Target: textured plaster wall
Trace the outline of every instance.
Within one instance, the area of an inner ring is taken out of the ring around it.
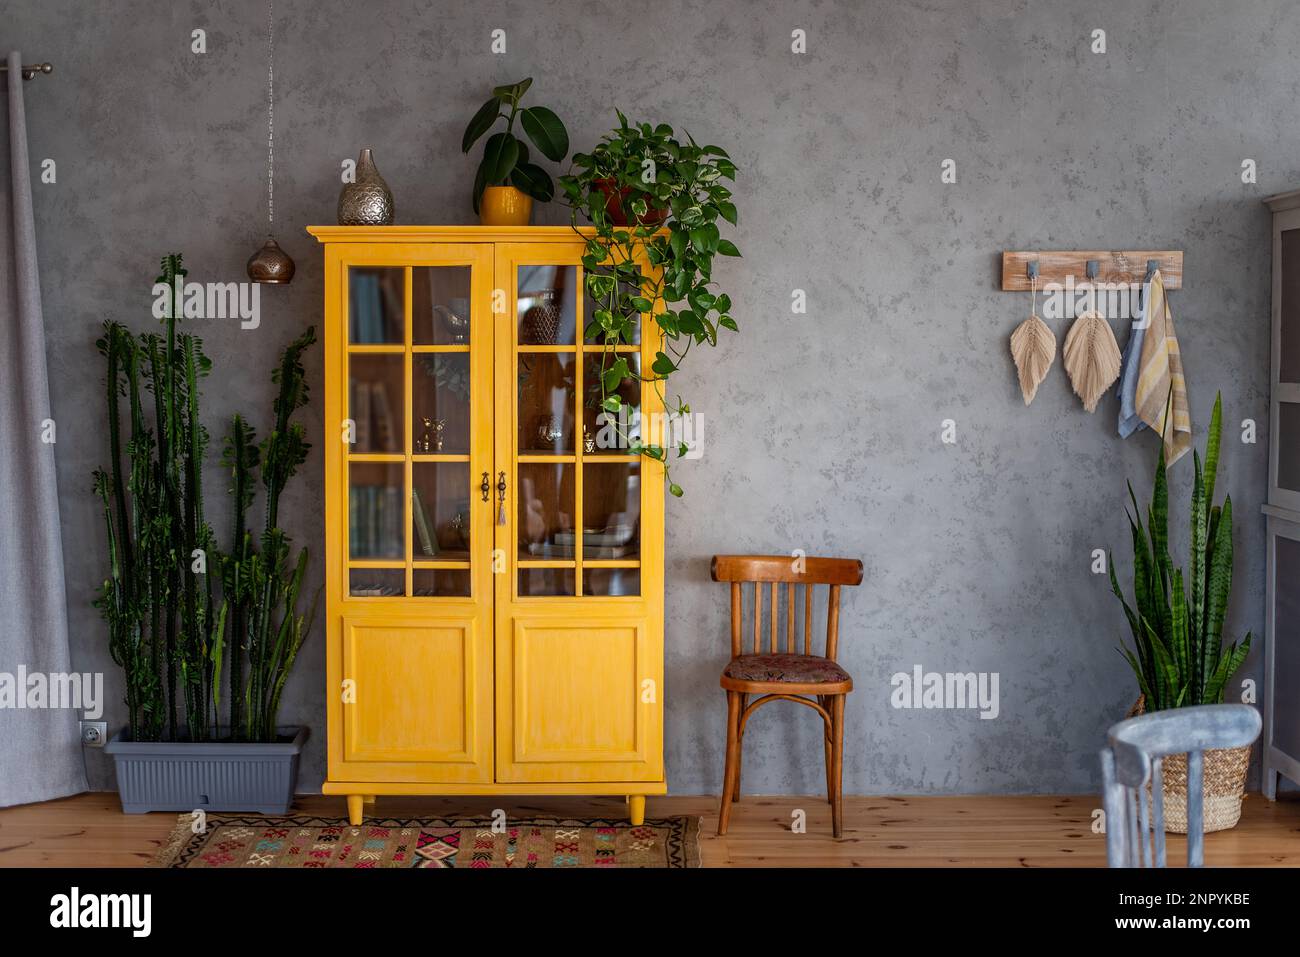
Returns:
[[[1223,389],[1227,427],[1222,484],[1237,504],[1237,577],[1229,624],[1234,632],[1263,628],[1263,519],[1267,430],[1269,234],[1262,196],[1300,186],[1300,134],[1294,126],[1300,10],[1288,0],[1064,3],[968,2],[460,3],[277,0],[276,233],[299,265],[291,287],[264,290],[261,330],[213,320],[201,329],[216,367],[204,399],[213,431],[237,408],[267,423],[273,357],[321,308],[321,254],[302,227],[333,220],[341,160],[370,145],[396,195],[399,223],[467,222],[474,163],[457,149],[463,125],[493,84],[533,75],[535,101],[557,109],[581,148],[614,123],[614,106],[727,146],[743,172],[736,186],[743,257],[719,271],[744,331],[682,375],[683,392],[707,418],[705,458],[679,470],[688,494],[668,507],[666,754],[674,793],[717,791],[722,773],[724,703],[716,677],[726,658],[726,591],[707,580],[711,553],[789,551],[862,557],[867,580],[844,597],[842,660],[857,682],[849,703],[844,785],[849,793],[1081,792],[1097,788],[1096,747],[1136,694],[1116,647],[1124,620],[1102,577],[1091,574],[1092,549],[1113,545],[1127,568],[1124,478],[1147,494],[1153,438],[1117,439],[1113,396],[1085,415],[1057,363],[1031,409],[1020,398],[1005,344],[1028,300],[994,288],[1002,248],[1179,248],[1186,251],[1186,287],[1172,295],[1200,446],[1216,388]],[[148,290],[160,253],[183,249],[193,280],[236,280],[265,231],[266,5],[248,0],[208,3],[10,1],[0,27],[0,44],[58,69],[26,86],[32,161],[57,160],[57,181],[35,191],[75,665],[107,672],[113,724],[122,720],[121,687],[90,597],[104,570],[104,538],[89,475],[104,459],[102,365],[92,343],[105,317],[148,326]],[[747,736],[746,790],[807,793],[823,787],[817,718],[804,708],[767,709]],[[999,672],[1000,715],[891,709],[889,676],[919,664],[928,670]],[[300,783],[310,791],[324,778],[323,643],[319,626],[286,693],[282,718],[314,728]],[[296,538],[321,553],[322,466],[318,448],[282,509]],[[319,348],[308,369],[318,398],[304,415],[312,436],[321,435]],[[214,468],[207,487],[214,520],[225,530],[224,479]],[[93,784],[112,786],[109,764],[89,754]],[[1185,510],[1190,460],[1175,468],[1175,494]],[[1237,441],[1243,418],[1260,422],[1259,445]],[[507,29],[508,54],[489,54],[490,30]],[[1258,161],[1258,185],[1240,182],[1242,159]],[[207,30],[207,55],[190,53],[192,29]],[[939,183],[943,159],[957,161],[957,184]],[[791,54],[791,30],[806,30],[807,53]],[[1093,29],[1106,30],[1108,53],[1089,51]],[[940,443],[942,420],[956,420],[956,444]],[[806,291],[807,314],[791,314],[793,289]]]

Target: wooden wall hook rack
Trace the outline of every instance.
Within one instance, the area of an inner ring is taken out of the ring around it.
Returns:
[[[1182,285],[1183,252],[1179,250],[1149,251],[1079,251],[1004,251],[1002,255],[1001,289],[1005,291],[1030,291],[1030,263],[1036,263],[1038,269],[1037,286],[1040,290],[1048,283],[1064,284],[1071,275],[1075,286],[1089,282],[1089,263],[1095,264],[1096,281],[1102,283],[1139,283],[1145,280],[1149,260],[1157,260],[1165,289],[1180,289]]]

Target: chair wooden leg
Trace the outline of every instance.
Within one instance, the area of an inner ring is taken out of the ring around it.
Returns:
[[[741,791],[741,774],[743,766],[743,740],[738,733],[738,743],[736,759],[736,768],[735,783],[732,795],[732,801],[736,803],[739,799]],[[745,693],[740,693],[739,713],[742,715],[748,702],[748,695]],[[737,720],[739,723],[739,716]]]
[[[717,834],[721,836],[726,835],[733,800],[732,796],[735,792],[739,767],[739,737],[740,693],[727,691],[728,712],[727,725],[727,742],[723,788]]]
[[[833,775],[832,808],[833,836],[838,839],[842,834],[842,782],[844,726],[844,714],[846,695],[834,695],[832,710],[833,726],[831,747],[834,767]]]
[[[831,751],[832,733],[831,724],[824,722],[823,729],[826,790],[828,803],[833,803],[833,764]],[[819,704],[830,713],[830,696],[818,695],[817,699]]]

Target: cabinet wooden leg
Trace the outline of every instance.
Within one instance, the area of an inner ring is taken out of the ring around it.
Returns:
[[[631,826],[639,826],[644,824],[645,814],[645,805],[646,799],[644,795],[630,795],[627,802],[629,807],[629,818]]]
[[[1275,801],[1276,797],[1278,781],[1278,772],[1270,766],[1265,766],[1261,780],[1263,795],[1269,801]]]
[[[346,795],[347,806],[349,822],[352,826],[361,825],[363,818],[363,795]]]
[[[834,695],[833,710],[832,755],[834,768],[833,777],[832,817],[833,825],[833,836],[838,839],[842,834],[842,784],[845,695]]]
[[[720,837],[726,834],[738,776],[740,747],[738,730],[740,710],[740,693],[727,691],[728,710],[727,725],[727,742],[723,788],[717,833]]]

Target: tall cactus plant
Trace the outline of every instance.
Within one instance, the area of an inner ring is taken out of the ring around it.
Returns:
[[[1221,396],[1216,396],[1207,442],[1204,466],[1195,450],[1190,529],[1190,574],[1185,580],[1183,569],[1174,567],[1168,548],[1168,483],[1162,442],[1145,528],[1130,483],[1129,494],[1134,511],[1129,515],[1134,553],[1134,605],[1128,603],[1117,581],[1112,554],[1108,563],[1112,590],[1122,603],[1132,633],[1134,649],[1119,649],[1134,671],[1147,711],[1222,702],[1226,683],[1246,659],[1253,636],[1249,632],[1241,642],[1223,643],[1222,628],[1231,589],[1233,556],[1231,496],[1220,507],[1213,504],[1221,435]]]
[[[172,291],[162,333],[135,334],[119,323],[109,320],[97,345],[106,358],[109,468],[94,472],[94,487],[102,505],[109,551],[109,570],[95,603],[107,621],[111,656],[124,669],[129,727],[134,740],[273,740],[280,692],[313,619],[297,609],[307,567],[306,549],[290,563],[288,539],[277,525],[279,495],[308,452],[302,427],[290,418],[308,397],[301,355],[315,339],[312,328],[288,347],[272,379],[279,384],[275,428],[259,452],[251,429],[237,415],[225,455],[234,475],[236,527],[231,554],[222,555],[204,510],[203,467],[210,438],[200,419],[200,381],[212,368],[199,337],[177,330],[181,309],[179,285],[186,273],[179,253],[164,257],[158,281]],[[267,522],[259,554],[245,526],[259,454],[268,498]],[[229,719],[221,722],[221,688],[225,670],[229,668]],[[146,409],[145,393],[152,393],[152,425]],[[246,657],[251,665],[249,679],[243,678]],[[124,429],[122,399],[129,418]]]

